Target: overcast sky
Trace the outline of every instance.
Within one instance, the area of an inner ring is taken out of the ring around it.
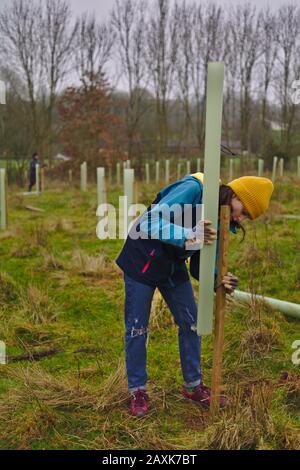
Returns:
[[[94,11],[99,19],[102,18],[104,19],[108,14],[114,4],[114,0],[69,0],[72,5],[74,13],[79,13],[86,11]],[[250,3],[259,7],[270,5],[271,9],[276,9],[281,5],[285,3],[292,3],[288,0],[250,0]],[[235,4],[247,3],[248,0],[216,0],[215,3],[228,4],[236,5]],[[214,3],[212,0],[208,0],[208,2]],[[195,0],[200,2],[203,0]],[[170,1],[175,3],[175,0]],[[193,0],[187,0],[190,1],[195,1]],[[151,1],[148,0],[150,4]]]
[[[79,14],[86,11],[91,12],[95,12],[96,16],[100,19],[102,18],[105,19],[109,13],[114,3],[114,0],[69,0],[75,14]],[[292,2],[289,0],[250,0],[250,3],[259,7],[263,6],[268,5],[273,9],[279,8],[278,7],[283,4],[290,3]],[[236,5],[235,4],[247,3],[248,0],[216,0],[215,3],[228,4]],[[12,0],[0,0],[0,7],[8,3]],[[213,0],[208,0],[209,3],[213,3]],[[200,2],[204,0],[194,0]],[[171,2],[175,2],[175,0],[171,0]],[[149,4],[152,1],[148,0]],[[195,1],[193,0],[186,0],[189,1]]]

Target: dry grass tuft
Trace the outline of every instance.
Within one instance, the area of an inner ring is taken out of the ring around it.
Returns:
[[[44,324],[48,322],[55,321],[58,315],[58,311],[56,307],[50,299],[47,292],[42,291],[37,287],[30,284],[27,289],[26,293],[22,296],[20,309],[23,316],[30,321],[35,324]]]
[[[268,353],[273,349],[278,347],[280,344],[280,332],[278,328],[274,325],[270,328],[262,326],[250,328],[242,334],[241,339],[240,348],[242,355],[244,359],[258,357]]]
[[[17,406],[26,405],[32,402],[37,402],[53,409],[59,409],[64,410],[71,409],[90,408],[94,406],[96,402],[96,398],[92,391],[87,386],[82,384],[77,376],[55,376],[47,372],[37,365],[32,365],[25,367],[20,367],[12,369],[8,375],[22,384],[18,391],[11,394],[11,399],[15,401]]]
[[[4,307],[8,304],[17,300],[19,293],[17,286],[15,282],[11,276],[4,272],[0,272],[0,307]]]
[[[40,270],[45,271],[50,271],[63,270],[64,266],[62,262],[58,260],[54,254],[51,250],[43,250],[42,254],[43,256],[43,261],[44,259],[43,265],[40,269]]]
[[[48,230],[46,226],[43,222],[39,222],[39,223],[34,224],[30,231],[31,238],[31,242],[34,246],[47,248],[48,244]]]
[[[277,433],[276,427],[270,413],[270,405],[273,395],[273,389],[269,385],[263,384],[254,384],[245,395],[241,388],[237,387],[233,396],[234,400],[230,408],[223,412],[219,420],[208,427],[203,438],[202,442],[205,448],[225,450],[255,449],[260,446],[262,439],[269,441],[276,439]]]
[[[280,382],[279,382],[281,386],[285,387],[286,391],[287,402],[293,407],[297,409],[300,409],[300,375],[292,372],[285,372],[281,375],[280,380]]]
[[[112,262],[108,260],[105,255],[92,256],[88,255],[82,250],[75,250],[73,255],[70,268],[74,270],[78,273],[84,276],[100,279],[107,277],[115,276],[116,270]]]

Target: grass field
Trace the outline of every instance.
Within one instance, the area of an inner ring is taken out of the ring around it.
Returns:
[[[208,412],[184,399],[179,392],[182,382],[177,341],[177,330],[169,312],[158,295],[154,300],[148,346],[148,365],[151,412],[145,419],[135,419],[129,415],[123,352],[123,303],[124,299],[122,274],[113,262],[124,243],[119,240],[100,241],[96,236],[96,188],[84,194],[73,188],[53,187],[41,196],[19,197],[11,187],[9,197],[9,229],[0,235],[0,339],[6,343],[10,363],[0,366],[0,449],[300,449],[300,367],[292,364],[292,343],[300,338],[300,323],[271,310],[262,303],[247,306],[229,299],[227,305],[224,362],[224,390],[230,400],[230,407],[212,422]],[[241,234],[230,237],[230,270],[240,278],[240,290],[249,290],[280,299],[300,303],[300,236],[300,221],[295,219],[281,219],[280,214],[299,214],[300,182],[291,175],[277,182],[269,212],[257,221],[244,223],[247,233],[245,241],[240,244]],[[210,383],[212,363],[212,337],[204,337],[202,344],[202,365],[205,383]],[[150,185],[139,192],[139,201],[148,204],[153,200],[158,188]],[[119,190],[113,187],[108,196],[108,202],[117,205]],[[41,213],[25,210],[26,203],[45,210]],[[34,355],[45,351],[49,356],[34,360]]]

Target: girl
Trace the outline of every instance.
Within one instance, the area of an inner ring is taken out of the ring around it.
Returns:
[[[148,397],[146,389],[147,378],[146,363],[146,344],[151,304],[155,288],[159,289],[171,312],[178,327],[178,336],[181,366],[184,382],[182,392],[185,397],[206,407],[210,407],[210,389],[202,383],[200,360],[201,338],[196,334],[197,308],[192,287],[185,262],[190,258],[190,274],[198,280],[201,244],[196,245],[201,237],[201,226],[199,222],[199,206],[202,202],[203,186],[203,172],[185,176],[185,177],[161,190],[152,204],[142,216],[137,219],[129,233],[122,250],[115,263],[124,271],[125,293],[125,350],[128,387],[131,394],[131,413],[135,416],[145,416],[148,411]],[[261,177],[245,176],[236,179],[226,185],[221,184],[219,194],[219,212],[221,205],[227,205],[231,207],[230,231],[235,234],[237,229],[241,229],[245,237],[245,231],[241,223],[246,218],[255,219],[266,211],[274,188],[271,180]],[[217,230],[211,227],[211,221],[204,221],[204,244],[212,244],[216,239],[215,289],[216,291],[219,224]],[[228,294],[232,294],[238,283],[238,279],[228,272],[222,281]],[[220,397],[220,406],[225,406],[225,397]],[[169,211],[174,207],[182,211]]]

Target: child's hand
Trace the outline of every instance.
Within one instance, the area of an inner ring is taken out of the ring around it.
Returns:
[[[229,271],[223,278],[222,283],[224,286],[226,290],[226,293],[232,295],[234,291],[237,287],[239,282],[239,279],[231,273]]]
[[[212,245],[213,241],[217,239],[217,231],[211,227],[212,222],[208,220],[205,220],[204,223],[204,244],[208,245]]]
[[[189,230],[186,237],[187,239],[185,243],[185,248],[188,250],[194,249],[197,250],[202,249],[203,245],[204,244],[208,245],[212,245],[213,241],[217,239],[217,231],[211,227],[212,222],[208,220],[198,222],[194,228]]]

